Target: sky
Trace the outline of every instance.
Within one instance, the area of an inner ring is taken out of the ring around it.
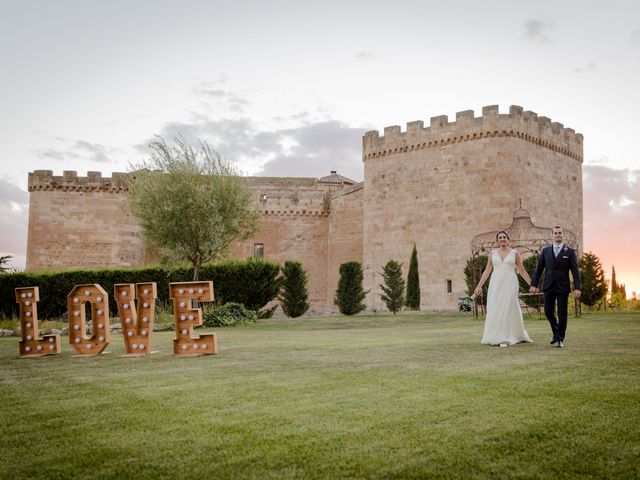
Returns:
[[[99,171],[106,177],[146,158],[153,137],[202,139],[237,164],[246,175],[321,177],[334,170],[357,181],[363,178],[361,151],[363,132],[414,121],[447,114],[454,121],[456,112],[497,104],[502,114],[515,104],[584,134],[584,249],[598,255],[609,278],[613,264],[618,281],[640,294],[640,168],[637,145],[640,109],[640,1],[429,1],[342,1],[90,0],[0,0],[0,255],[13,254],[12,266],[24,269],[28,218],[27,172],[47,169],[60,176],[64,170]]]

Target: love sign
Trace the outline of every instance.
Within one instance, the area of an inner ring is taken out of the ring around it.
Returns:
[[[103,353],[110,342],[109,298],[107,292],[98,284],[76,285],[67,296],[69,332],[69,341],[78,356],[94,356]],[[203,325],[201,308],[193,307],[199,302],[209,302],[215,300],[212,281],[171,283],[169,287],[170,297],[173,301],[175,336],[173,343],[173,353],[177,356],[195,356],[217,354],[217,337],[214,333],[195,336],[192,327]],[[151,282],[135,284],[118,284],[113,287],[125,344],[126,356],[142,356],[151,354],[151,344],[155,314],[156,283]],[[26,357],[61,354],[60,334],[39,336],[37,305],[39,298],[39,287],[16,288],[16,301],[20,306],[21,339],[19,343],[20,355]],[[91,313],[91,336],[87,336],[87,305]]]

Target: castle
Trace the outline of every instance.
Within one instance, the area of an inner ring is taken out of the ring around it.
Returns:
[[[409,122],[404,133],[399,126],[386,127],[382,136],[376,131],[367,132],[363,138],[364,181],[358,184],[334,172],[323,178],[246,177],[261,215],[259,232],[249,240],[234,244],[228,255],[242,258],[255,255],[278,261],[295,258],[303,263],[308,275],[309,300],[314,310],[335,310],[333,300],[338,281],[339,264],[353,260],[363,262],[367,309],[385,310],[380,297],[381,269],[390,258],[404,263],[405,274],[414,243],[418,250],[422,310],[453,310],[466,291],[463,271],[470,254],[471,240],[480,233],[508,226],[520,199],[540,225],[562,225],[575,233],[579,249],[583,242],[582,172],[583,136],[573,130],[518,106],[511,106],[508,114],[500,114],[497,106],[486,106],[478,118],[471,110],[457,113],[453,123],[445,116],[432,117],[427,128],[422,121]],[[130,211],[127,197],[127,174],[116,173],[104,179],[99,172],[88,172],[87,177],[78,177],[76,172],[68,171],[55,177],[50,170],[29,173],[30,208],[26,269],[134,266],[145,264],[144,246],[137,220]]]

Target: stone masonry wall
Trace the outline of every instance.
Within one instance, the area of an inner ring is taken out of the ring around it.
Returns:
[[[63,176],[54,177],[51,171],[36,171],[29,174],[29,188],[30,194],[27,257],[27,270],[36,270],[49,268],[58,269],[88,267],[95,268],[139,265],[143,263],[143,244],[138,223],[131,211],[125,194],[126,184],[126,174],[114,174],[113,178],[102,179],[100,172],[89,172],[88,176],[79,178],[75,172],[64,172]]]
[[[457,113],[456,122],[449,123],[446,117],[432,117],[430,127],[424,128],[422,122],[410,122],[403,134],[398,126],[386,128],[383,138],[376,132],[368,132],[363,139],[365,186],[363,208],[363,222],[365,289],[371,290],[367,298],[368,308],[382,308],[379,289],[381,266],[391,258],[404,262],[405,275],[413,243],[418,247],[422,308],[428,310],[455,310],[458,297],[466,294],[463,270],[470,253],[471,240],[479,233],[509,226],[520,199],[536,224],[545,226],[562,225],[576,233],[582,246],[582,135],[514,105],[507,116],[499,114],[497,106],[484,107],[482,117],[474,118],[472,111]],[[447,280],[452,283],[452,293],[447,292]]]

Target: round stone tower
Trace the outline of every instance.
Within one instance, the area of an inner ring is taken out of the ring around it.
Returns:
[[[458,297],[466,295],[464,268],[469,257],[473,238],[480,233],[509,226],[521,198],[536,224],[542,226],[561,225],[576,233],[579,248],[583,245],[582,171],[583,137],[571,129],[517,106],[511,106],[508,114],[500,114],[497,106],[483,107],[482,117],[475,117],[473,110],[456,113],[456,122],[449,122],[446,116],[433,117],[426,129],[422,121],[409,122],[404,133],[399,126],[385,127],[383,137],[376,131],[366,133],[363,138],[364,183],[363,214],[363,255],[366,289],[370,290],[366,302],[369,308],[382,308],[380,289],[382,266],[390,259],[401,261],[407,270],[413,243],[417,246],[420,272],[421,308],[427,310],[450,310],[456,307]]]

